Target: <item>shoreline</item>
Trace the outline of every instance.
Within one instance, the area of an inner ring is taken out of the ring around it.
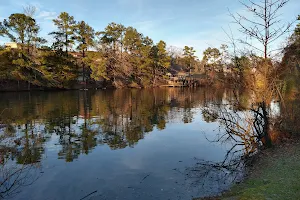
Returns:
[[[32,84],[30,88],[22,87],[0,87],[0,93],[11,92],[23,92],[42,91],[64,91],[83,90],[104,90],[109,89],[113,90],[120,89],[143,89],[166,88],[201,88],[210,86],[215,87],[212,85],[200,85],[196,87],[174,87],[170,86],[168,87],[164,85],[158,85],[146,87],[135,87],[129,86],[119,87],[107,86],[109,87],[100,86],[95,84],[91,84],[86,87],[83,86],[85,85],[81,85],[77,84],[79,85],[74,85],[70,87],[58,88],[60,87],[46,87],[33,85]]]
[[[284,142],[275,145],[271,148],[261,150],[253,159],[248,167],[245,178],[241,183],[234,184],[229,190],[224,192],[218,196],[213,197],[197,198],[193,200],[246,200],[250,199],[257,200],[273,199],[277,200],[284,199],[296,199],[300,197],[300,182],[299,184],[300,176],[300,140],[297,136],[293,136]]]

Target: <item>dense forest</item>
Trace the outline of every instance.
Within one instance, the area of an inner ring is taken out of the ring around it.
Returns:
[[[140,33],[133,27],[126,27],[121,24],[111,23],[102,31],[96,31],[84,21],[77,21],[70,14],[63,12],[52,21],[57,29],[48,34],[54,39],[52,44],[41,37],[39,33],[41,28],[34,18],[35,7],[28,6],[23,13],[14,13],[0,23],[0,35],[13,41],[0,48],[0,78],[2,90],[25,90],[37,88],[81,88],[89,86],[94,87],[113,87],[117,88],[128,87],[134,87],[138,88],[158,86],[165,83],[169,76],[183,72],[190,75],[195,74],[200,75],[204,79],[201,83],[206,84],[229,83],[245,83],[244,85],[255,87],[264,83],[260,82],[264,73],[259,73],[265,70],[260,68],[266,63],[272,67],[268,71],[268,76],[277,77],[281,79],[285,76],[287,83],[295,84],[295,73],[291,71],[299,67],[299,24],[289,39],[285,48],[281,53],[282,61],[270,58],[266,55],[262,56],[252,51],[237,52],[234,41],[228,45],[223,45],[219,48],[208,47],[204,52],[201,60],[195,56],[195,48],[186,46],[182,49],[167,45],[163,40],[155,44],[151,38]]]

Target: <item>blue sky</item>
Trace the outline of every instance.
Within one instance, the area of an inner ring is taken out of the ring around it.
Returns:
[[[228,26],[232,20],[229,16],[228,9],[233,13],[238,12],[248,15],[238,0],[142,0],[47,0],[1,0],[0,9],[0,21],[8,17],[11,13],[22,12],[24,6],[29,5],[35,5],[38,9],[35,17],[42,28],[41,34],[51,41],[47,33],[53,31],[54,27],[52,21],[59,13],[64,11],[69,13],[74,16],[77,21],[83,20],[89,23],[95,30],[99,31],[103,30],[108,23],[112,22],[121,23],[127,26],[132,26],[136,28],[145,35],[150,36],[156,43],[160,40],[166,41],[168,45],[176,46],[181,48],[186,45],[196,47],[197,55],[201,57],[203,50],[209,46],[218,47],[227,41],[227,37],[223,30],[228,30]],[[281,11],[283,21],[293,21],[300,12],[300,4],[299,0],[290,0],[287,6]],[[235,26],[231,24],[232,29],[235,35],[239,34],[236,30]],[[6,42],[4,38],[0,38],[0,43]],[[280,40],[276,45],[279,45],[284,40]]]

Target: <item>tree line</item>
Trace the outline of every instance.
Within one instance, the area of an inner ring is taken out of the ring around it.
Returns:
[[[53,38],[53,43],[49,46],[46,40],[39,35],[41,28],[33,17],[34,13],[34,8],[29,7],[22,13],[14,13],[0,23],[0,36],[5,37],[18,44],[18,49],[12,49],[1,47],[0,52],[0,65],[1,69],[0,76],[0,80],[10,80],[27,82],[30,87],[30,84],[49,87],[60,88],[67,88],[79,81],[83,83],[100,81],[106,86],[122,87],[127,86],[137,87],[154,86],[158,85],[165,80],[166,76],[170,69],[172,63],[179,62],[185,71],[191,70],[193,64],[196,62],[195,51],[192,47],[185,47],[179,57],[171,56],[167,48],[167,44],[162,40],[156,43],[149,37],[142,34],[133,27],[126,27],[123,25],[112,22],[102,31],[96,31],[87,23],[83,21],[76,21],[73,16],[63,11],[57,18],[53,20],[56,30],[48,34]]]
[[[277,61],[270,57],[270,44],[280,37],[288,29],[272,29],[278,25],[275,21],[276,12],[288,2],[282,0],[277,4],[272,4],[266,7],[274,15],[265,18],[263,14],[256,13],[262,6],[254,10],[251,8],[256,5],[245,5],[249,11],[262,17],[261,29],[255,29],[257,22],[253,22],[254,27],[248,27],[241,23],[245,20],[248,24],[252,22],[239,15],[232,15],[233,19],[240,25],[242,33],[246,36],[255,39],[263,45],[265,49],[258,49],[245,40],[236,41],[233,35],[228,35],[230,42],[226,45],[222,44],[220,48],[210,47],[205,50],[201,60],[195,55],[196,51],[193,47],[186,46],[182,49],[175,47],[169,46],[162,40],[156,43],[149,37],[144,35],[133,27],[128,27],[113,22],[107,25],[103,31],[96,31],[87,23],[83,21],[77,21],[70,14],[63,12],[53,20],[56,29],[49,34],[53,41],[51,45],[39,34],[41,28],[34,18],[35,9],[29,6],[21,13],[14,13],[0,23],[0,36],[5,37],[18,44],[18,49],[0,48],[0,82],[13,81],[19,83],[27,83],[29,89],[31,85],[53,88],[71,88],[75,85],[81,84],[86,85],[90,83],[101,83],[101,87],[142,87],[157,86],[161,84],[165,84],[169,74],[175,74],[182,71],[188,74],[201,74],[205,84],[227,83],[254,88],[258,88],[262,91],[266,91],[268,86],[272,85],[271,93],[278,86],[273,83],[278,81],[268,80],[271,76],[279,79],[285,78],[289,80],[285,83],[295,84],[296,79],[290,79],[296,74],[287,72],[287,65],[299,66],[299,57],[295,50],[299,45],[299,24],[282,52],[283,57],[282,61]],[[246,45],[248,50],[237,50]],[[281,85],[279,89],[285,88]]]

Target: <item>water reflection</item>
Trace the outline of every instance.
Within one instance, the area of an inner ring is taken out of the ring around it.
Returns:
[[[273,100],[268,106],[265,102],[256,102],[255,94],[248,91],[231,90],[226,92],[227,97],[223,99],[221,104],[212,103],[202,108],[202,114],[205,121],[209,123],[218,122],[219,129],[214,138],[208,138],[209,141],[219,144],[226,143],[232,143],[231,148],[228,148],[227,152],[222,161],[209,161],[202,159],[197,159],[197,163],[193,166],[186,169],[187,177],[193,180],[193,184],[198,185],[202,185],[205,189],[208,185],[210,190],[214,190],[216,187],[221,188],[233,182],[239,182],[243,177],[246,166],[251,163],[253,156],[261,149],[269,146],[289,136],[286,132],[293,133],[297,125],[296,119],[299,117],[299,110],[297,107],[297,100],[277,101]],[[290,128],[285,125],[289,124]],[[209,179],[209,183],[205,182]]]
[[[15,142],[19,145],[23,139],[25,148],[29,147],[28,138],[34,140],[35,145],[47,140],[51,134],[55,134],[59,136],[59,144],[64,147],[58,157],[71,161],[82,153],[88,154],[97,144],[105,144],[109,145],[111,149],[121,149],[127,146],[133,147],[140,139],[143,139],[145,134],[151,132],[155,128],[162,130],[166,128],[166,123],[170,121],[176,121],[180,120],[185,123],[191,123],[193,119],[193,115],[192,108],[199,107],[208,103],[216,102],[222,102],[223,91],[216,91],[213,93],[206,91],[197,92],[189,90],[167,89],[169,90],[149,90],[145,91],[135,90],[97,91],[46,93],[17,93],[3,94],[1,98],[0,107],[3,112],[1,117],[3,137],[18,138]],[[40,153],[32,152],[33,162],[39,160]],[[33,147],[34,150],[43,147]]]
[[[228,188],[229,184],[240,178],[243,167],[242,155],[248,155],[255,150],[256,146],[252,144],[254,140],[244,123],[239,127],[228,124],[228,120],[221,120],[229,117],[236,122],[247,119],[240,114],[244,106],[234,104],[231,100],[237,95],[233,92],[223,89],[184,89],[168,88],[170,89],[86,91],[11,93],[1,94],[0,100],[1,164],[4,171],[8,169],[11,173],[15,171],[26,173],[26,177],[16,174],[1,175],[1,191],[2,197],[13,196],[8,190],[9,186],[14,179],[22,179],[17,183],[22,183],[15,191],[21,195],[16,197],[38,199],[42,195],[29,186],[22,191],[21,186],[32,184],[44,191],[45,196],[50,198],[57,194],[59,198],[70,199],[90,193],[82,189],[98,186],[97,191],[101,192],[102,198],[115,199],[120,195],[124,199],[139,199],[136,195],[137,191],[128,193],[127,189],[140,188],[138,196],[147,199],[161,198],[188,199],[200,193],[204,196],[217,193]],[[204,185],[207,189],[194,192],[182,185],[187,177],[179,177],[177,172],[188,174],[188,178],[197,180],[196,185]],[[243,104],[248,104],[246,94],[240,94]],[[110,189],[115,187],[120,189],[118,195]],[[60,160],[69,163],[75,163],[65,166]],[[92,180],[96,173],[100,177],[96,180]],[[161,188],[155,187],[167,187],[162,195]],[[218,147],[210,143],[219,141]],[[237,169],[238,173],[233,173],[230,169]],[[216,186],[223,178],[222,186]],[[74,192],[70,192],[71,188],[79,188]],[[59,185],[66,190],[59,190]],[[40,184],[33,184],[34,180]],[[177,193],[171,191],[176,188]],[[9,179],[10,183],[4,183]],[[45,191],[48,186],[49,192]],[[81,180],[82,184],[76,181]],[[143,177],[148,177],[143,181]]]

